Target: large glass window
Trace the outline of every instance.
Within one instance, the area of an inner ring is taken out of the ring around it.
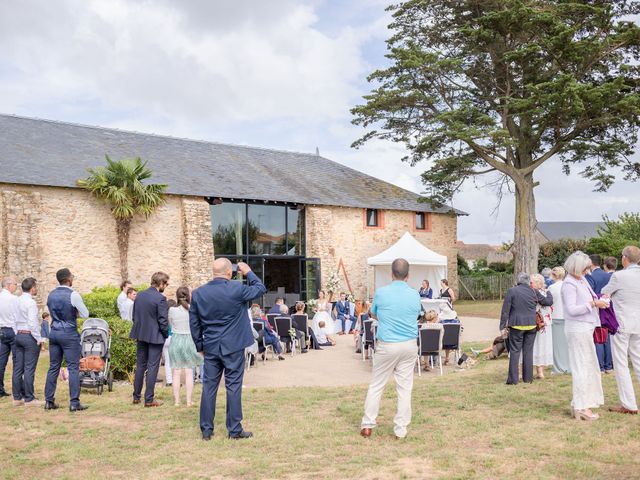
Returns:
[[[305,221],[304,210],[299,210],[295,207],[289,207],[287,210],[287,226],[288,246],[287,255],[304,255],[305,249]]]
[[[211,206],[211,213],[214,248],[215,255],[242,255],[247,253],[245,241],[246,208],[245,204],[237,203],[224,203]]]
[[[286,207],[273,205],[248,204],[249,254],[264,255],[286,255]]]

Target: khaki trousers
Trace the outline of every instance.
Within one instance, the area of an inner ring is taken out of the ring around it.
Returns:
[[[630,410],[638,410],[632,379],[629,367],[629,359],[640,382],[640,334],[618,332],[611,337],[614,369],[621,405]]]
[[[372,379],[368,390],[364,408],[364,414],[361,424],[361,428],[374,428],[379,411],[380,402],[385,386],[393,372],[395,381],[398,400],[396,416],[394,418],[394,432],[397,437],[404,438],[407,434],[407,427],[412,419],[411,400],[413,381],[413,371],[417,357],[417,341],[413,339],[408,341],[393,343],[381,341],[377,342],[373,365]]]

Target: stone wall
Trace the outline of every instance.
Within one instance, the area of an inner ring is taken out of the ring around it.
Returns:
[[[366,264],[366,259],[379,253],[391,246],[407,231],[427,247],[448,258],[448,278],[451,286],[457,291],[457,216],[442,214],[431,214],[430,231],[415,231],[414,226],[414,218],[415,212],[387,210],[383,211],[383,228],[365,228],[363,209],[327,206],[308,206],[306,210],[307,248],[307,257],[320,257],[322,272],[322,285],[326,284],[329,276],[338,269],[340,259],[343,262],[352,291],[357,298],[364,298],[368,292],[373,293],[373,269]],[[340,276],[343,288],[348,290],[342,270]],[[436,290],[437,286],[431,286]]]
[[[55,273],[59,268],[69,267],[75,276],[74,287],[81,292],[88,292],[95,286],[120,284],[119,259],[114,221],[107,206],[99,202],[87,192],[79,189],[0,184],[0,274],[15,276],[19,281],[26,276],[35,276],[41,285],[40,304],[56,283]],[[210,279],[213,258],[209,206],[204,199],[192,197],[166,196],[166,203],[148,218],[135,218],[131,225],[129,252],[129,277],[134,284],[149,283],[151,275],[156,271],[165,271],[171,278],[169,295],[182,283],[195,287]]]

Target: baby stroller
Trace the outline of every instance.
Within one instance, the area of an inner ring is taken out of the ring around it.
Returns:
[[[111,393],[113,387],[113,374],[110,370],[110,358],[111,336],[108,324],[105,320],[97,318],[87,318],[83,324],[81,336],[80,386],[84,388],[95,388],[98,395],[103,393],[105,383]]]

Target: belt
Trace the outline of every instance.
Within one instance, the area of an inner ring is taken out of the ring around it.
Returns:
[[[31,334],[31,331],[29,330],[17,330],[17,333],[20,334]]]

